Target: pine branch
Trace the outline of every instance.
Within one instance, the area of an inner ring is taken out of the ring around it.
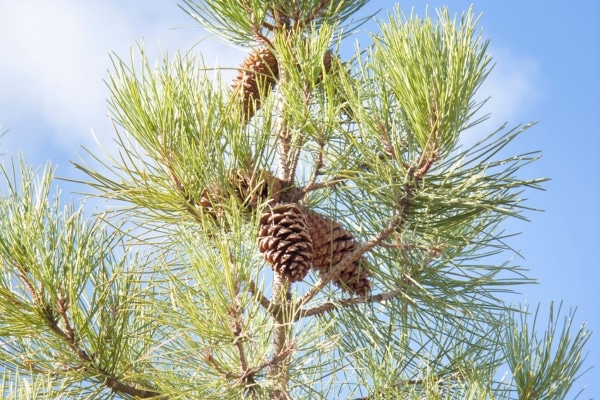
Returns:
[[[313,22],[316,19],[322,16],[325,12],[325,7],[331,3],[331,0],[323,0],[301,21],[301,26],[306,26]]]
[[[323,156],[325,144],[322,140],[319,144],[319,149],[317,157],[315,163],[313,175],[307,185],[298,189],[298,200],[303,198],[308,192],[324,188],[333,187],[339,184],[344,181],[344,178],[335,178],[330,181],[321,182],[317,182],[318,177],[321,175],[321,171],[324,165]]]
[[[69,303],[64,293],[60,292],[58,296],[57,311],[60,316],[64,326],[64,329],[60,327],[52,309],[46,302],[43,295],[43,287],[38,290],[35,287],[25,275],[26,269],[19,265],[16,265],[21,278],[32,297],[33,301],[37,308],[41,311],[41,315],[49,328],[60,337],[64,339],[68,345],[82,364],[76,368],[78,370],[90,368],[100,373],[104,385],[112,390],[141,398],[157,398],[161,393],[140,389],[135,387],[121,382],[107,373],[105,369],[93,365],[94,361],[92,357],[81,347],[79,339],[68,317]],[[37,372],[44,372],[40,369],[33,369]],[[169,398],[164,396],[159,398],[166,400]]]
[[[230,371],[226,371],[214,358],[210,350],[207,350],[204,355],[203,357],[204,361],[208,363],[211,367],[212,366],[215,371],[227,379],[233,379],[238,378],[239,380],[240,375],[237,374]]]
[[[300,188],[300,193],[302,197],[309,192],[325,188],[331,188],[336,186],[342,183],[346,178],[334,178],[333,180],[321,182],[310,182],[307,186]]]
[[[249,368],[244,374],[240,376],[240,380],[250,375],[254,375],[259,372],[267,368],[275,365],[282,362],[288,358],[296,349],[294,344],[291,343],[279,353],[274,355],[268,360],[263,362],[255,367]]]
[[[238,352],[238,359],[239,357],[241,371],[246,371],[248,368],[248,364],[243,343],[247,338],[245,331],[242,312],[241,308],[239,304],[239,297],[234,300],[236,304],[230,308],[230,315],[232,319],[231,323],[231,327],[234,338],[233,343],[236,348]]]

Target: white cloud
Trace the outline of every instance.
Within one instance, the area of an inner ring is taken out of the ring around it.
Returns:
[[[161,59],[161,49],[171,54],[178,50],[185,50],[207,35],[198,25],[172,2],[149,0],[142,2],[130,0],[94,2],[29,0],[25,1],[1,2],[0,11],[0,52],[3,56],[0,65],[0,125],[12,131],[0,139],[0,152],[11,154],[19,150],[36,155],[44,159],[53,158],[52,151],[62,151],[73,156],[80,146],[93,144],[92,129],[101,137],[113,136],[113,132],[107,118],[106,98],[110,95],[104,82],[111,67],[109,55],[113,51],[124,59],[129,58],[129,48],[143,39],[150,58]],[[236,64],[240,58],[239,51],[209,38],[201,42],[194,50],[203,53],[208,64],[213,64],[218,53],[221,62],[234,59]],[[189,29],[173,29],[181,26],[196,27]]]
[[[117,14],[108,7],[100,8],[82,7],[80,3],[57,1],[50,3],[39,1],[13,2],[2,12],[1,36],[9,39],[0,44],[2,54],[8,55],[0,66],[3,114],[14,113],[11,117],[17,120],[37,119],[48,125],[46,129],[60,131],[60,141],[68,143],[89,133],[90,123],[97,117],[93,114],[103,103],[104,90],[102,80],[107,63],[108,43],[130,36],[125,22],[113,17],[112,29],[97,30],[102,21],[108,21],[111,14]],[[78,131],[84,127],[88,128],[86,133]]]
[[[521,117],[533,104],[539,100],[542,94],[539,87],[539,77],[540,73],[537,61],[529,57],[520,57],[506,50],[499,50],[494,54],[494,58],[496,65],[492,72],[489,80],[482,86],[481,91],[484,93],[488,92],[491,96],[489,107],[497,115],[497,119],[503,121]]]

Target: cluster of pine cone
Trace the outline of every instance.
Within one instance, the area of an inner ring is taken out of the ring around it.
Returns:
[[[278,204],[271,208],[261,215],[259,237],[259,249],[263,254],[265,259],[276,273],[292,282],[302,281],[308,273],[311,267],[321,274],[325,274],[345,257],[358,247],[358,243],[350,232],[346,231],[338,222],[329,219],[315,212],[305,210],[296,203],[289,204]],[[342,270],[334,283],[345,291],[362,296],[367,295],[370,291],[369,273],[366,260],[362,257]]]
[[[230,171],[228,177],[233,185],[236,198],[246,209],[255,210],[260,202],[266,202],[267,206],[260,219],[259,238],[259,249],[275,273],[291,282],[302,282],[311,268],[320,274],[325,274],[345,257],[358,247],[358,243],[352,234],[343,228],[341,224],[307,209],[296,203],[281,202],[281,184],[278,178],[266,170],[251,175],[240,170]],[[369,271],[366,259],[362,257],[342,270],[334,283],[345,291],[362,296],[367,295],[370,291]],[[204,190],[199,205],[217,220],[222,212],[218,206],[224,203],[225,191],[214,188]]]

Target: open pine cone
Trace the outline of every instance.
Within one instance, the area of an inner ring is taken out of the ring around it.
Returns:
[[[313,243],[314,255],[313,266],[320,274],[324,274],[328,272],[330,268],[340,262],[344,257],[352,252],[358,247],[358,243],[350,232],[347,231],[336,221],[331,220],[317,213],[310,211],[306,211],[306,218],[309,228],[310,235]],[[370,292],[371,286],[369,279],[370,275],[367,269],[368,268],[366,259],[363,256],[342,270],[338,278],[334,283],[346,291],[363,296],[367,295]]]
[[[281,204],[268,210],[261,216],[259,236],[259,248],[265,259],[271,266],[274,272],[291,282],[299,282],[305,278],[313,261],[313,247],[305,215],[298,205],[293,204]]]

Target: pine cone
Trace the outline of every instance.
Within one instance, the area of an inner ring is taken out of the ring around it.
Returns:
[[[256,209],[258,205],[259,201],[269,200],[272,205],[279,201],[282,186],[280,179],[275,176],[269,171],[265,170],[257,171],[246,171],[238,169],[232,172],[231,180],[238,196],[239,201],[247,208]]]
[[[245,172],[241,169],[227,170],[227,178],[235,191],[234,195],[241,204],[248,210],[253,210],[257,208],[259,202],[266,201],[271,204],[275,204],[279,201],[281,192],[281,180],[267,170]],[[215,219],[220,218],[224,213],[223,205],[230,195],[224,187],[215,184],[204,189],[197,204]]]
[[[301,209],[295,204],[282,204],[269,210],[263,214],[260,221],[259,242],[259,249],[263,254],[266,261],[270,263],[273,270],[282,277],[294,282],[302,281],[309,271],[313,258],[313,248],[305,215]]]
[[[314,255],[313,266],[320,274],[324,274],[328,272],[330,268],[338,263],[347,255],[353,251],[358,247],[358,243],[350,232],[346,231],[339,223],[314,212],[308,211],[306,217],[314,250]],[[367,263],[366,258],[362,257],[342,270],[334,284],[346,291],[363,296],[370,292],[370,283],[369,279],[370,275],[367,269]]]
[[[244,114],[245,120],[249,120],[261,106],[261,94],[266,95],[274,84],[278,78],[279,73],[277,60],[269,48],[263,48],[252,51],[244,61],[232,86],[235,91],[241,90]]]
[[[201,196],[197,203],[199,207],[206,211],[214,220],[218,219],[223,216],[224,209],[223,211],[224,196],[222,188],[215,185],[211,186],[211,187],[203,189]]]

